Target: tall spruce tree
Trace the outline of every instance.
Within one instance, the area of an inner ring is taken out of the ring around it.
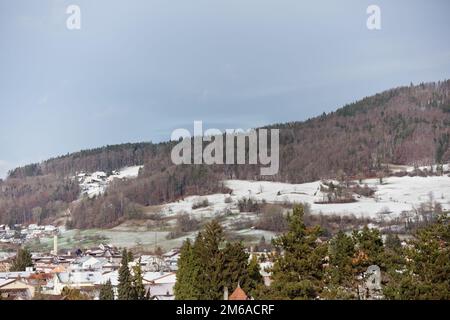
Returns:
[[[132,293],[132,299],[135,300],[143,300],[147,297],[146,296],[145,288],[143,284],[143,278],[141,264],[141,260],[140,258],[137,264],[137,265],[133,267],[132,288],[133,288]]]
[[[180,252],[180,257],[178,261],[177,279],[176,283],[174,287],[175,298],[178,300],[194,300],[199,298],[199,293],[197,289],[198,283],[199,266],[198,262],[197,257],[194,253],[194,249],[189,238],[184,242]]]
[[[99,300],[114,300],[114,292],[113,287],[110,280],[108,279],[106,283],[102,284],[101,288],[100,289]]]
[[[119,269],[118,300],[132,300],[134,293],[133,294],[132,277],[128,266],[129,260],[129,255],[126,249],[123,249],[122,256],[121,265]]]
[[[246,292],[250,292],[262,281],[257,260],[253,261],[251,270],[249,264],[249,258],[241,243],[227,243],[222,250],[222,244],[224,240],[223,233],[223,229],[217,221],[212,221],[205,226],[204,230],[199,232],[193,244],[188,240],[184,242],[180,252],[180,257],[178,264],[177,281],[174,288],[176,299],[191,300],[201,299],[202,300],[219,300],[223,298],[224,288],[227,287],[229,291],[234,290],[239,284]]]
[[[356,252],[353,261],[353,265],[356,269],[356,272],[359,273],[365,272],[368,266],[373,265],[377,265],[384,270],[383,256],[384,252],[384,247],[380,231],[374,228],[369,228],[366,226],[361,230],[355,230],[352,236],[355,243]]]
[[[322,231],[319,227],[307,228],[304,223],[303,218],[304,213],[303,206],[298,205],[293,208],[292,214],[288,216],[289,230],[274,240],[273,244],[282,254],[278,255],[272,271],[273,281],[270,288],[262,292],[262,298],[283,299],[313,299],[318,297],[323,286],[323,265],[327,251],[327,247],[318,242],[318,238]]]
[[[229,292],[232,292],[239,284],[245,292],[249,292],[251,288],[251,281],[248,270],[249,257],[241,243],[227,243],[225,247],[222,251],[223,259],[223,268],[222,270],[223,286],[228,288]],[[220,294],[223,295],[223,289]]]
[[[326,290],[324,290],[322,297],[333,299],[347,299],[356,298],[356,291],[358,283],[356,281],[356,271],[353,267],[352,262],[355,255],[355,244],[353,238],[340,230],[329,242],[328,254],[329,258],[329,265],[326,271],[326,275],[325,279],[326,283]]]
[[[25,271],[27,267],[32,267],[33,265],[31,253],[29,252],[27,248],[19,248],[17,252],[16,257],[13,262],[12,266],[10,267],[10,271]]]
[[[264,284],[262,274],[261,276],[260,270],[260,266],[256,255],[253,255],[250,260],[249,264],[248,265],[248,276],[250,280],[249,289],[248,293],[252,296],[253,296],[256,289],[257,289]]]
[[[215,220],[214,220],[206,224],[204,231],[200,232],[194,245],[194,253],[198,260],[199,267],[201,271],[198,275],[198,283],[196,286],[199,294],[198,298],[205,300],[218,300],[222,298],[224,285],[222,272],[223,266],[223,256],[219,247],[223,241],[223,230],[219,223]]]

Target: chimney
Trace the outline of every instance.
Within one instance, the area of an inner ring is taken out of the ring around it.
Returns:
[[[56,257],[58,254],[58,237],[55,233],[54,238],[54,244],[53,253]]]
[[[229,300],[229,298],[228,295],[229,297],[228,289],[225,285],[224,290],[224,300]]]

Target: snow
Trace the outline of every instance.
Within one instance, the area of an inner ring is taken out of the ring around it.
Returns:
[[[122,169],[118,172],[114,174],[107,178],[110,180],[110,181],[116,178],[120,179],[129,178],[135,178],[138,176],[139,172],[140,169],[144,167],[142,166],[133,166],[131,167],[127,167]]]
[[[389,216],[397,216],[404,211],[409,211],[423,203],[430,200],[430,194],[432,194],[434,200],[442,204],[444,210],[450,210],[450,178],[446,176],[416,177],[407,177],[389,177],[384,179],[384,183],[380,185],[378,179],[368,179],[363,181],[363,183],[376,190],[374,197],[359,197],[357,202],[338,204],[318,204],[314,203],[317,199],[321,182],[317,181],[311,183],[299,184],[291,184],[268,182],[263,182],[231,180],[227,181],[225,185],[233,190],[233,194],[237,196],[250,196],[258,200],[265,200],[272,203],[287,201],[292,202],[305,202],[310,204],[313,213],[334,214],[354,215],[358,217],[369,217],[374,218],[378,217],[380,212],[389,211]]]
[[[394,173],[405,172],[409,173],[414,172],[415,168],[414,166],[404,165],[399,165],[389,164],[388,166],[390,170]],[[418,166],[418,169],[422,171],[429,171],[432,167],[433,172],[437,172],[438,165],[430,165],[428,166]],[[450,171],[450,165],[448,164],[443,164],[442,167],[443,171],[446,172]]]
[[[79,173],[74,177],[79,183],[82,193],[80,194],[88,196],[90,198],[98,196],[104,193],[111,182],[115,179],[130,179],[135,178],[139,175],[139,170],[144,166],[132,166],[123,168],[118,171],[114,171],[112,175],[108,176],[105,172],[99,171],[91,173],[87,173],[83,172]]]
[[[401,213],[410,211],[424,203],[430,201],[431,194],[433,201],[440,202],[444,210],[450,210],[450,177],[446,176],[414,177],[404,176],[406,177],[388,177],[383,179],[381,186],[378,179],[366,179],[363,183],[376,190],[373,197],[354,196],[357,201],[352,203],[332,204],[320,204],[314,203],[321,198],[320,189],[321,181],[300,184],[260,181],[227,180],[223,183],[232,190],[231,195],[225,194],[216,194],[204,196],[191,196],[177,202],[170,203],[163,206],[162,214],[169,216],[181,213],[188,213],[197,216],[211,217],[228,209],[236,212],[237,200],[250,197],[259,201],[264,200],[269,203],[281,203],[285,202],[310,203],[312,214],[341,215],[353,215],[357,217],[367,217],[376,219],[382,216],[387,219],[397,218]],[[204,199],[208,200],[209,206],[205,208],[192,209],[193,204]],[[231,197],[232,203],[225,203],[226,197]]]
[[[164,205],[161,214],[168,216],[185,213],[192,213],[198,216],[205,216],[210,217],[222,212],[228,208],[230,208],[230,204],[225,203],[225,199],[229,196],[225,194],[211,194],[213,195],[199,196],[191,196],[187,197],[182,200]],[[193,209],[192,210],[192,206],[197,203],[201,202],[204,200],[208,200],[210,206]]]

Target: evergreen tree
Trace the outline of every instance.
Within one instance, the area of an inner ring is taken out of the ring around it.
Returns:
[[[323,265],[327,247],[317,242],[318,238],[321,233],[320,227],[307,228],[303,221],[303,217],[304,213],[303,206],[299,205],[293,208],[292,215],[288,216],[289,227],[289,231],[276,238],[273,242],[274,246],[284,253],[278,256],[273,268],[272,273],[273,281],[270,288],[261,293],[263,298],[280,299],[315,299],[319,294],[323,285]]]
[[[189,238],[184,242],[180,252],[180,257],[178,260],[177,281],[174,287],[175,298],[179,300],[191,300],[198,299],[199,293],[197,289],[199,269],[197,258],[194,253],[194,249]]]
[[[143,279],[141,265],[141,260],[140,258],[137,264],[133,269],[132,288],[133,286],[132,295],[132,299],[135,300],[144,300],[146,292],[145,293],[145,288],[143,284]]]
[[[225,247],[222,252],[223,258],[222,276],[223,280],[223,287],[227,287],[230,293],[239,285],[246,293],[250,292],[251,286],[251,280],[249,276],[248,269],[249,257],[241,243],[227,243]],[[223,289],[222,294],[223,296]]]
[[[129,257],[130,257],[126,249],[123,249],[122,256],[121,265],[119,269],[118,300],[131,300],[133,297],[132,276],[131,276],[129,268],[128,269]]]
[[[223,257],[219,247],[223,241],[223,229],[215,219],[205,226],[204,231],[199,233],[199,234],[194,245],[194,253],[197,257],[200,270],[198,277],[198,282],[195,290],[198,290],[199,296],[198,298],[204,300],[219,300],[222,298],[224,285],[223,280],[222,269],[224,264]]]
[[[253,293],[259,286],[263,285],[263,278],[260,272],[260,266],[256,255],[253,255],[250,260],[249,264],[248,265],[248,276],[250,280],[248,293],[253,297]]]
[[[362,230],[353,232],[353,239],[355,243],[356,249],[355,256],[353,260],[353,265],[357,268],[356,272],[359,273],[366,271],[367,267],[371,265],[378,265],[381,269],[383,266],[383,259],[384,247],[380,232],[378,229],[373,228],[371,229],[366,226]]]
[[[19,248],[15,259],[13,262],[12,266],[10,267],[10,271],[25,271],[27,267],[32,267],[33,265],[31,253],[29,252],[27,248]]]
[[[396,251],[401,249],[401,241],[397,234],[388,234],[386,237],[385,243],[385,247],[392,250]]]
[[[418,230],[414,238],[405,250],[404,255],[409,258],[404,260],[403,268],[393,268],[389,274],[390,280],[383,290],[384,295],[389,299],[415,300],[419,299],[446,300],[450,300],[450,227],[448,214],[443,214],[435,223]]]
[[[348,299],[357,297],[355,295],[357,287],[355,270],[353,269],[352,260],[355,254],[355,244],[352,237],[346,235],[344,232],[340,231],[337,235],[332,238],[329,242],[328,254],[329,258],[329,265],[326,271],[326,286],[327,290],[323,293],[322,297],[333,299]]]
[[[110,280],[108,279],[106,283],[101,286],[99,297],[100,300],[114,300],[114,294],[113,287]]]

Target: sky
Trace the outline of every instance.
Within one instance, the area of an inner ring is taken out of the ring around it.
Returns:
[[[274,123],[301,120],[335,110],[345,104],[393,87],[415,83],[450,79],[450,1],[378,0],[316,1],[275,0],[0,0],[0,178],[11,168],[83,149],[128,142],[169,140],[173,129],[186,128],[192,132],[194,120],[202,120],[205,128],[232,129],[241,128],[246,129]],[[381,9],[381,30],[369,30],[365,24],[369,16],[365,10],[374,3]],[[70,15],[65,12],[69,5],[77,5],[81,11],[80,30],[68,30],[66,23]]]

